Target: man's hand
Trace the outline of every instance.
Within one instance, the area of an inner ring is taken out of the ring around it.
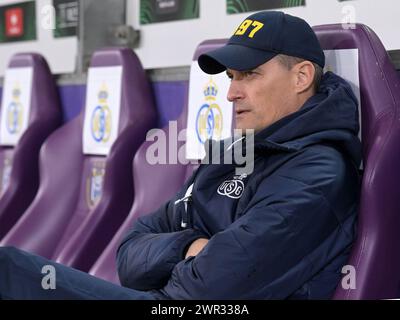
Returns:
[[[187,251],[185,257],[185,259],[191,256],[195,256],[205,247],[209,240],[204,238],[200,238],[192,242]]]

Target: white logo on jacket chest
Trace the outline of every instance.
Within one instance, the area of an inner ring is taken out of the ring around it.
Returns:
[[[218,187],[217,192],[218,194],[229,197],[235,199],[237,199],[241,197],[243,193],[244,189],[244,183],[242,180],[248,176],[245,174],[241,174],[243,175],[236,176],[231,180],[227,180],[225,181]]]

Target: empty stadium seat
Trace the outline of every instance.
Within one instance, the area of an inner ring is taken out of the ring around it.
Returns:
[[[24,216],[10,231],[0,245],[12,245],[80,269],[85,271],[92,265],[126,217],[132,205],[134,194],[132,179],[132,161],[135,153],[145,138],[147,131],[155,126],[156,114],[148,80],[137,56],[129,49],[110,48],[94,52],[91,62],[87,87],[86,106],[79,115],[54,133],[46,142],[41,152],[40,163],[41,180],[38,194]],[[113,136],[116,140],[111,144]]]
[[[107,247],[91,269],[90,273],[96,276],[115,283],[119,283],[116,265],[116,252],[121,239],[132,226],[135,220],[141,216],[152,212],[176,194],[197,166],[197,160],[202,158],[201,154],[189,156],[186,151],[186,158],[194,160],[189,164],[149,164],[146,158],[146,153],[153,142],[147,141],[141,146],[134,159],[133,166],[134,181],[136,193],[134,203],[129,215]],[[199,45],[194,55],[189,85],[189,94],[188,101],[177,123],[178,131],[187,128],[189,133],[204,135],[207,130],[197,122],[190,121],[194,116],[201,115],[201,110],[207,103],[202,104],[206,96],[211,78],[219,91],[216,102],[220,106],[222,113],[227,119],[225,126],[226,131],[220,138],[230,137],[232,124],[232,106],[226,99],[226,94],[229,82],[225,74],[211,77],[200,70],[197,63],[198,55],[221,46],[226,40],[211,40]],[[171,144],[175,145],[178,151],[186,143],[179,140],[168,140],[167,140],[166,152]],[[169,138],[169,126],[162,130]],[[204,148],[200,142],[199,148]],[[196,153],[196,147],[192,152]],[[194,143],[189,143],[192,147]],[[169,159],[169,153],[166,158]]]
[[[0,239],[6,234],[22,215],[34,198],[39,186],[39,151],[46,138],[61,124],[62,116],[59,98],[54,79],[46,61],[43,56],[33,53],[21,53],[13,56],[9,63],[5,78],[3,90],[0,142]]]
[[[363,175],[359,213],[358,232],[348,265],[354,267],[356,288],[352,289],[343,288],[341,282],[338,286],[334,298],[339,299],[378,299],[399,297],[400,279],[400,252],[398,248],[400,241],[400,206],[399,191],[400,171],[399,167],[400,159],[400,89],[400,81],[385,49],[381,42],[374,32],[366,26],[361,24],[356,24],[354,28],[345,28],[340,24],[332,25],[318,26],[314,28],[324,50],[358,49],[359,61],[359,79],[363,157]]]

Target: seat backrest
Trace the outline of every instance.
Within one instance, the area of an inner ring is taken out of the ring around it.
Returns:
[[[13,56],[10,61],[5,76],[2,99],[0,130],[0,239],[5,235],[21,216],[33,200],[39,185],[39,151],[46,138],[61,124],[62,115],[59,97],[55,82],[45,58],[39,54],[33,53],[21,53]]]
[[[133,163],[133,179],[136,191],[135,200],[129,215],[107,247],[91,269],[90,273],[96,276],[115,283],[119,283],[115,261],[117,248],[122,238],[131,227],[136,219],[155,210],[176,194],[193,171],[198,165],[196,159],[200,159],[203,155],[201,146],[204,142],[204,138],[211,138],[206,134],[228,126],[227,131],[222,130],[212,137],[218,138],[229,136],[231,131],[232,106],[226,100],[226,91],[229,85],[228,78],[224,75],[212,78],[212,82],[219,88],[218,98],[214,101],[221,109],[226,122],[218,126],[205,128],[201,126],[204,122],[192,120],[201,118],[204,107],[207,103],[205,99],[210,81],[210,76],[204,74],[198,67],[197,60],[201,53],[214,49],[223,45],[227,40],[213,40],[201,43],[198,47],[193,58],[187,103],[184,107],[175,127],[171,125],[159,131],[156,135],[167,137],[161,144],[166,152],[166,159],[170,159],[170,152],[173,158],[177,158],[176,152],[185,152],[185,159],[193,159],[190,164],[174,163],[167,160],[167,164],[151,164],[148,160],[148,153],[155,141],[146,141],[140,148],[135,156]],[[187,141],[190,134],[197,136],[197,134],[202,135],[195,147],[191,151],[190,158],[187,152]],[[175,132],[181,132],[182,129],[187,129],[186,139],[177,139]]]
[[[400,254],[398,247],[400,240],[400,201],[398,195],[398,187],[400,179],[400,170],[397,165],[400,161],[400,123],[399,118],[400,96],[400,81],[386,51],[378,37],[371,29],[364,25],[356,24],[354,28],[345,28],[339,24],[313,27],[324,50],[357,49],[359,58],[359,77],[360,101],[363,154],[363,163],[364,169],[362,182],[357,233],[357,238],[352,250],[348,264],[350,273],[343,278],[345,285],[339,282],[334,299],[377,299],[398,297],[400,285]],[[349,277],[355,280],[355,288],[347,286]]]
[[[136,150],[145,139],[146,132],[155,126],[156,114],[149,83],[139,60],[132,50],[124,48],[111,48],[98,51],[92,57],[88,79],[92,81],[87,86],[87,99],[94,98],[91,102],[87,100],[86,106],[79,115],[54,133],[45,144],[41,152],[41,185],[37,196],[22,218],[3,240],[1,244],[11,244],[46,257],[56,259],[83,270],[93,263],[127,215],[132,204],[134,192],[132,181],[131,163]],[[115,127],[115,106],[119,109],[119,124]],[[95,141],[93,150],[93,141],[89,142],[89,147],[84,144],[91,139]],[[95,151],[97,142],[100,146],[99,151]],[[114,138],[114,143],[108,143]],[[88,124],[84,125],[85,119]]]

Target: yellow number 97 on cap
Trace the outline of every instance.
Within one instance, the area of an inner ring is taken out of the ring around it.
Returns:
[[[258,21],[255,21],[248,19],[244,21],[243,22],[240,26],[239,26],[234,35],[244,35],[249,28],[250,26],[254,27],[251,31],[248,36],[249,38],[253,38],[256,33],[264,26],[264,24]]]

